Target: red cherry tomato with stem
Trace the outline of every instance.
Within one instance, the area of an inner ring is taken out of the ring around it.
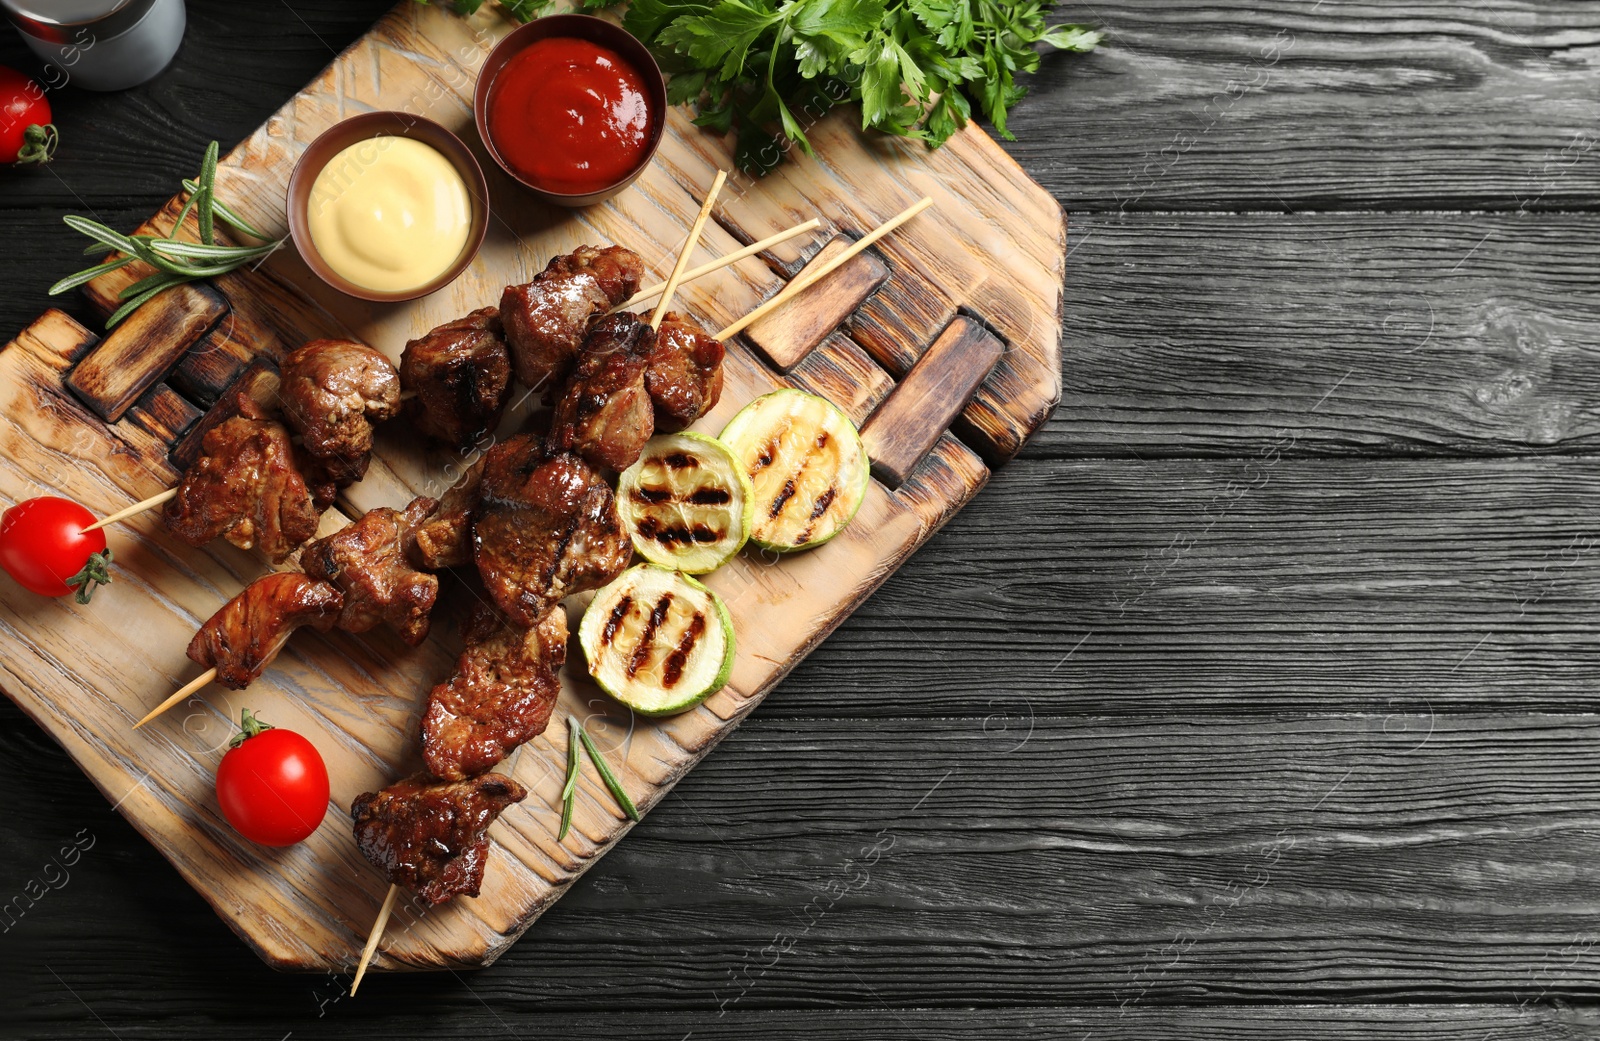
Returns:
[[[0,566],[25,588],[41,595],[57,597],[76,592],[77,603],[87,604],[97,586],[111,582],[109,571],[112,558],[103,530],[83,531],[97,519],[86,507],[64,498],[48,496],[25,500],[0,513]]]
[[[58,141],[57,131],[51,120],[51,108],[40,85],[22,73],[0,65],[0,164],[43,164],[51,159]]]
[[[264,724],[247,709],[242,712],[241,733],[234,738],[216,773],[216,792],[225,818],[243,837],[266,846],[286,846],[296,844],[314,833],[327,812],[330,788],[325,762],[310,741],[299,734]]]

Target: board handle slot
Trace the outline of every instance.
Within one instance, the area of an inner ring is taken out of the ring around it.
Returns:
[[[871,461],[873,476],[893,490],[901,486],[969,401],[1005,352],[1005,344],[979,320],[965,314],[957,316],[934,341],[895,389],[872,414],[862,428],[863,441]]]
[[[745,336],[778,371],[787,374],[841,324],[891,276],[891,269],[872,247],[851,259],[796,297],[751,324],[745,331]],[[811,257],[790,282],[827,263],[853,244],[858,239],[839,233]]]

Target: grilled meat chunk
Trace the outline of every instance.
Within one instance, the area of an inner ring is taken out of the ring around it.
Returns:
[[[487,453],[481,488],[481,504],[473,526],[473,556],[492,599],[515,625],[532,628],[547,609],[568,595],[603,586],[628,566],[633,544],[621,526],[612,490],[600,474],[572,454],[553,454],[525,435],[505,441]]]
[[[437,505],[415,529],[409,553],[414,565],[426,570],[436,571],[465,565],[472,560],[471,530],[473,515],[478,505],[485,459],[479,459],[445,493]]]
[[[191,641],[186,655],[197,664],[217,669],[216,682],[231,689],[241,689],[254,682],[277,655],[295,628],[308,625],[324,633],[337,624],[344,598],[336,587],[298,572],[282,572],[266,575],[249,584],[205,622]]]
[[[269,420],[253,400],[244,396],[239,403],[239,414],[208,431],[202,441],[202,454],[185,474],[174,497],[164,506],[163,517],[168,530],[185,543],[199,547],[220,536],[244,550],[257,546],[275,563],[282,562],[302,543],[315,533],[321,509],[300,470],[288,431],[282,424]]]
[[[378,792],[361,794],[353,803],[354,833],[360,852],[394,884],[407,888],[436,905],[460,894],[478,896],[488,853],[487,829],[506,808],[525,799],[527,791],[518,781],[500,774],[486,774],[459,781],[441,782],[422,774],[397,782]]]
[[[652,404],[645,383],[646,364],[654,341],[653,331],[634,314],[624,312],[602,318],[594,324],[580,349],[576,365],[557,400],[547,443],[555,450],[577,452],[593,465],[622,471],[635,462],[654,429]]]
[[[504,339],[498,308],[487,307],[445,324],[406,344],[399,371],[402,385],[417,395],[405,404],[406,415],[416,430],[447,444],[465,449],[496,429],[509,398],[511,387],[511,358]]]
[[[373,423],[390,418],[399,412],[401,387],[396,367],[381,352],[363,344],[346,340],[320,339],[309,342],[287,355],[280,369],[282,409],[287,419],[301,434],[304,451],[317,458],[343,461],[346,467],[365,470],[365,457],[373,445]]]
[[[688,317],[677,312],[669,312],[663,318],[647,363],[645,384],[654,408],[655,430],[662,432],[675,432],[686,428],[712,409],[720,398],[723,380],[722,364],[725,354],[725,346]]]
[[[408,645],[418,646],[429,632],[429,616],[438,595],[439,583],[437,576],[413,569],[405,553],[413,531],[437,505],[436,499],[420,497],[412,501],[403,513],[389,508],[376,508],[349,526],[308,546],[300,558],[306,575],[333,584],[342,592],[344,600],[337,624],[343,630],[356,633],[368,631],[384,621],[392,625]]]
[[[527,284],[507,287],[500,302],[500,312],[517,379],[526,386],[553,391],[570,370],[592,319],[632,296],[638,290],[644,264],[637,254],[618,246],[600,248],[586,245],[569,254],[555,257],[535,279]]]
[[[449,681],[433,687],[421,725],[426,768],[437,777],[454,780],[485,773],[520,745],[544,732],[560,691],[559,671],[566,659],[567,637],[566,609],[558,604],[547,611],[536,628],[526,629],[508,624],[495,609],[481,603],[475,607],[465,628],[466,646]]]

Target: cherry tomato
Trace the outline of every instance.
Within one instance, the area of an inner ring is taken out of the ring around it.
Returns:
[[[61,596],[75,592],[78,603],[88,603],[95,588],[111,581],[108,569],[112,559],[103,530],[83,531],[95,522],[95,516],[83,506],[61,497],[47,496],[22,501],[0,514],[0,566],[25,588],[44,596]]]
[[[27,76],[11,68],[0,66],[0,164],[41,164],[49,161],[57,145],[57,132],[51,121],[51,110],[43,89]]]
[[[242,714],[241,734],[235,737],[216,773],[216,791],[223,814],[232,826],[247,839],[268,846],[289,846],[304,840],[318,828],[327,811],[330,787],[325,763],[311,742],[297,733],[272,727],[257,720],[247,708]]]

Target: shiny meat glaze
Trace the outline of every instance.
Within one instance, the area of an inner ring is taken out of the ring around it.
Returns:
[[[446,493],[436,507],[415,530],[409,554],[414,565],[427,570],[435,571],[465,565],[472,560],[471,530],[473,517],[478,505],[485,459],[478,459]]]
[[[530,629],[547,609],[569,595],[604,585],[623,571],[632,557],[632,545],[621,524],[612,490],[600,474],[572,454],[551,455],[533,439],[521,435],[497,446],[486,455],[479,512],[473,526],[474,559],[492,599],[514,624]]]
[[[300,559],[307,576],[334,584],[345,597],[337,625],[343,630],[356,633],[368,631],[384,621],[392,625],[408,645],[417,646],[425,640],[429,630],[429,616],[437,598],[439,583],[437,576],[413,569],[406,556],[413,530],[437,505],[436,499],[421,497],[413,500],[403,513],[389,508],[376,508],[335,534],[308,545]]]
[[[499,774],[486,774],[462,781],[440,782],[422,774],[397,782],[378,792],[359,795],[352,805],[355,839],[363,855],[393,883],[417,893],[433,904],[442,903],[457,895],[478,896],[488,855],[487,829],[507,807],[523,800],[528,793],[517,781]]]
[[[574,253],[553,258],[542,273],[527,284],[507,287],[500,302],[501,316],[517,379],[528,388],[553,390],[571,369],[591,320],[632,296],[638,290],[644,264],[638,255],[622,247],[580,246]]]
[[[685,429],[711,410],[718,402],[722,390],[725,347],[690,318],[678,312],[669,312],[663,318],[647,362],[645,385],[653,405],[656,431],[670,433]]]
[[[578,360],[556,402],[547,444],[554,450],[576,452],[594,466],[621,471],[634,463],[654,430],[653,410],[645,382],[645,366],[654,344],[653,331],[634,314],[623,312],[600,319],[590,330],[579,351]]]
[[[298,572],[279,572],[255,580],[220,608],[197,632],[187,650],[188,657],[197,664],[217,669],[216,682],[230,689],[241,689],[254,682],[278,653],[294,630],[307,625],[325,633],[336,625],[344,602],[341,593],[333,586]]]
[[[163,508],[163,520],[173,535],[191,546],[202,547],[218,536],[247,551],[256,545],[275,563],[280,563],[316,531],[321,510],[299,469],[287,428],[266,418],[254,401],[246,397],[240,401],[239,414],[207,432],[202,441],[202,454],[185,474],[174,497]],[[319,501],[324,490],[331,501],[331,490],[319,485]]]
[[[302,434],[302,447],[309,454],[320,459],[344,460],[347,469],[357,467],[364,474],[366,454],[372,450],[373,424],[390,418],[399,412],[401,387],[396,368],[384,355],[370,347],[354,341],[321,339],[308,342],[288,355],[280,367],[280,403],[286,419]]]
[[[560,691],[559,671],[566,659],[567,635],[566,609],[559,604],[547,611],[537,627],[530,630],[510,625],[491,606],[476,604],[465,630],[466,646],[450,679],[432,689],[422,723],[424,757],[429,772],[443,779],[458,779],[483,773],[502,761],[512,750],[545,730]]]
[[[458,448],[470,447],[497,427],[509,398],[511,389],[511,358],[505,342],[497,307],[487,307],[438,327],[405,345],[398,376],[405,389],[417,395],[405,403],[405,413],[412,426],[423,434]]]

